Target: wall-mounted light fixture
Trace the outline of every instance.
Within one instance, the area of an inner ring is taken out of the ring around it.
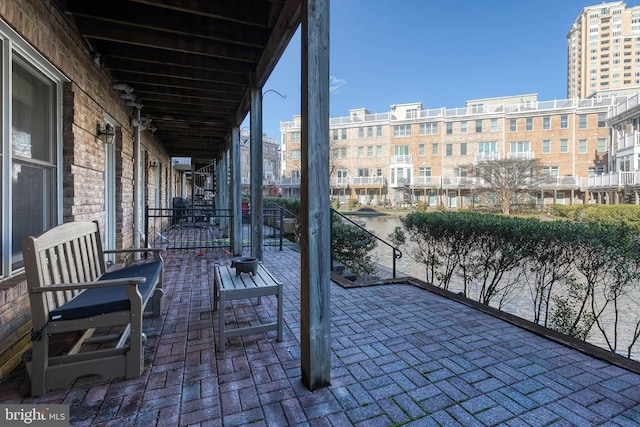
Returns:
[[[110,144],[114,143],[115,137],[115,130],[113,126],[109,123],[105,123],[104,125],[100,125],[99,122],[96,126],[96,133],[98,137],[103,143]]]
[[[131,106],[136,108],[138,109],[142,109],[144,105],[142,103],[134,101],[127,101],[126,104],[127,106]]]
[[[118,91],[121,91],[127,94],[131,94],[129,93],[133,92],[134,88],[124,83],[115,83],[113,86],[114,89]]]

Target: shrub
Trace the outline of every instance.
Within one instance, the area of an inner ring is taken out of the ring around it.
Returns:
[[[368,253],[376,247],[377,243],[374,237],[364,230],[352,224],[344,223],[339,215],[333,214],[333,252],[335,260],[344,264],[355,274],[359,276],[366,274],[370,276],[375,276],[376,268],[368,256]]]

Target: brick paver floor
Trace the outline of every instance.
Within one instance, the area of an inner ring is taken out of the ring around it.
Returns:
[[[79,378],[71,388],[52,391],[38,399],[19,396],[20,374],[0,385],[0,403],[69,403],[73,426],[176,426],[180,425],[225,426],[400,426],[494,426],[543,426],[640,425],[640,376],[568,348],[469,307],[410,285],[398,284],[345,289],[335,284],[331,285],[332,363],[331,386],[311,393],[300,382],[300,346],[299,253],[288,249],[265,251],[265,266],[284,283],[284,340],[278,343],[273,332],[229,339],[224,354],[215,352],[217,317],[212,314],[213,263],[229,261],[229,255],[180,251],[168,254],[162,317],[144,320],[148,337],[144,374],[137,379],[104,381],[96,377]],[[227,306],[226,322],[250,322],[275,316],[274,301],[271,296],[258,305],[241,300]]]

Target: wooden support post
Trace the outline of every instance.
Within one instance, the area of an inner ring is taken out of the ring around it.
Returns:
[[[313,390],[330,385],[331,350],[330,343],[330,244],[329,154],[329,0],[302,0],[302,79],[301,170],[301,335],[301,360],[302,382],[308,389]]]
[[[242,216],[241,193],[241,163],[240,140],[240,131],[238,127],[233,126],[231,136],[231,176],[230,203],[230,208],[232,212],[231,237],[231,248],[234,256],[238,256],[242,255]]]
[[[227,151],[223,151],[219,162],[218,177],[219,202],[218,207],[224,209],[229,209],[229,198],[230,184],[228,178],[228,156]],[[219,218],[219,225],[225,237],[230,236],[229,221],[229,216],[224,215]]]
[[[251,256],[261,260],[263,259],[263,196],[262,190],[263,172],[262,105],[262,98],[261,89],[255,86],[251,88],[251,107],[250,111],[251,147],[250,146],[251,189]]]

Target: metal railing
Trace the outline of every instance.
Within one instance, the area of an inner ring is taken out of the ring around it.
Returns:
[[[397,270],[396,265],[396,261],[402,257],[402,252],[397,248],[392,245],[386,241],[377,236],[344,215],[337,211],[331,208],[331,213],[340,216],[344,220],[363,231],[377,240],[392,249],[392,276],[394,279],[398,276],[396,274]],[[331,239],[333,242],[333,221],[331,221]],[[331,259],[333,265],[333,256],[332,254]]]
[[[229,209],[223,209],[215,208],[213,201],[199,201],[191,204],[169,208],[145,208],[145,227],[144,240],[147,247],[160,247],[168,250],[191,249],[198,249],[205,250],[209,249],[230,250],[232,243],[230,237],[233,220],[233,211]],[[288,235],[292,235],[295,231],[296,215],[277,205],[266,203],[263,212],[263,246],[276,248],[281,250]],[[250,247],[250,211],[245,206],[242,210],[242,247]]]

